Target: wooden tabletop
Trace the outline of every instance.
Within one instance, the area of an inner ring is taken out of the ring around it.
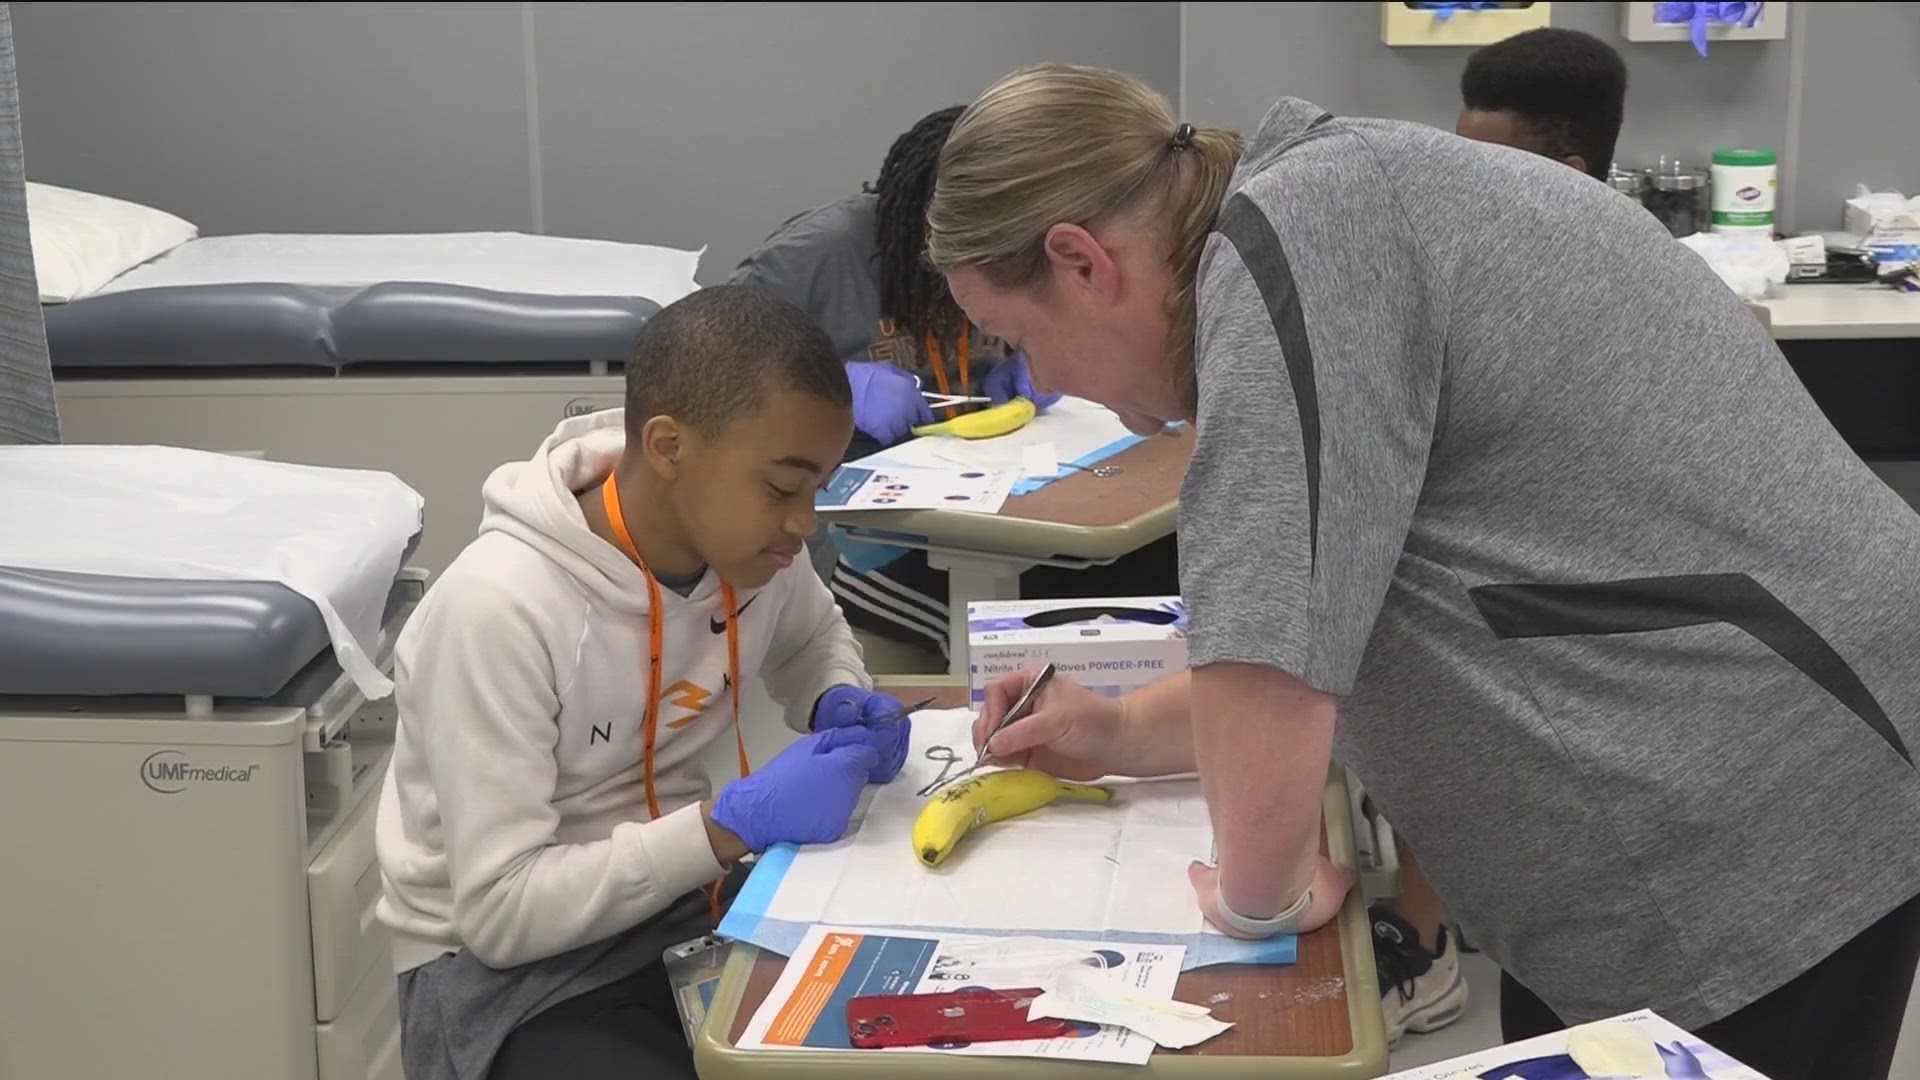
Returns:
[[[1090,528],[1118,527],[1161,507],[1176,503],[1195,440],[1190,430],[1181,427],[1173,433],[1153,436],[1097,464],[1118,467],[1120,474],[1101,478],[1083,470],[1065,470],[1070,474],[1033,492],[1009,498],[997,516]]]
[[[1342,926],[1364,925],[1364,920],[1341,919],[1300,939],[1297,963],[1277,966],[1216,966],[1182,972],[1176,990],[1178,1000],[1209,1005],[1215,1016],[1236,1026],[1219,1037],[1183,1051],[1157,1051],[1162,1056],[1251,1056],[1267,1058],[1335,1058],[1349,1055],[1355,1048],[1353,1015],[1348,1001],[1347,969],[1341,941]],[[763,952],[757,960],[728,1039],[736,1046],[787,963],[786,958]],[[950,683],[919,686],[889,681],[884,689],[906,700],[934,697],[936,709],[964,706],[966,688]],[[1369,971],[1363,985],[1371,993],[1372,981]],[[1168,887],[1186,888],[1185,882],[1169,882]]]

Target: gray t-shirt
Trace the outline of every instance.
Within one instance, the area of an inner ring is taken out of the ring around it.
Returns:
[[[1920,891],[1920,720],[1920,519],[1867,469],[1818,410],[1760,324],[1703,263],[1624,196],[1557,162],[1406,123],[1334,118],[1306,102],[1279,101],[1246,151],[1202,264],[1197,335],[1198,440],[1181,503],[1182,585],[1192,613],[1191,662],[1271,665],[1341,698],[1336,749],[1403,833],[1474,942],[1571,1023],[1650,1006],[1685,1027],[1717,1020],[1778,987]]]
[[[736,269],[728,284],[762,287],[806,310],[831,338],[844,361],[888,361],[921,375],[923,390],[938,390],[924,345],[882,312],[876,232],[876,195],[862,194],[810,210],[788,220]],[[963,391],[951,381],[958,378],[958,358],[951,349],[941,358],[954,393],[978,393],[985,374],[1005,353],[1004,344],[975,330],[969,340],[969,390]]]

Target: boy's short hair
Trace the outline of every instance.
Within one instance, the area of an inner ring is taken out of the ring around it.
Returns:
[[[1478,49],[1469,59],[1460,84],[1465,107],[1471,110],[1510,113],[1528,125],[1553,156],[1581,155],[1591,175],[1606,179],[1624,116],[1627,71],[1617,50],[1590,34],[1559,28],[1539,28]]]
[[[754,414],[770,390],[789,389],[812,394],[850,409],[852,401],[849,379],[830,339],[804,311],[764,290],[742,286],[713,286],[698,291],[661,309],[643,328],[626,369],[625,402],[627,432],[634,439],[650,417],[667,414],[711,436],[730,421]]]

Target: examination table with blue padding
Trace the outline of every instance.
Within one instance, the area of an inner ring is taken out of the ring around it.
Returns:
[[[575,296],[500,291],[445,283],[394,281],[353,288],[252,282],[183,285],[108,292],[44,309],[64,437],[70,442],[152,443],[392,472],[423,494],[432,509],[415,561],[430,571],[442,570],[478,530],[481,486],[492,469],[507,461],[527,458],[564,417],[622,405],[624,361],[658,302],[638,296]]]
[[[395,727],[392,700],[369,702],[336,659],[327,627],[313,601],[274,581],[149,579],[7,567],[0,537],[0,847],[8,856],[0,882],[0,949],[10,993],[0,1016],[0,1071],[10,1076],[133,1077],[156,1080],[240,1077],[280,1080],[401,1080],[396,992],[387,937],[373,914],[382,886],[374,852],[373,817]],[[405,568],[390,581],[374,662],[389,671],[393,642],[424,589],[425,574]]]

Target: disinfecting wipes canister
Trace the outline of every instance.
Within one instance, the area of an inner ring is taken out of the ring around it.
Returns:
[[[1716,233],[1772,236],[1776,227],[1777,157],[1773,151],[1733,149],[1715,151],[1712,158],[1712,231]]]

